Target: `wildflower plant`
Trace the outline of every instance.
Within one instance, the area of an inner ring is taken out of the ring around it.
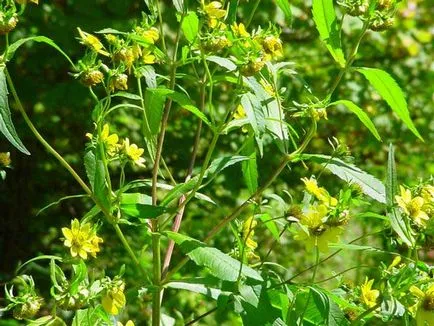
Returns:
[[[26,320],[32,325],[134,325],[131,315],[141,324],[193,324],[219,309],[235,313],[237,323],[248,325],[356,325],[375,319],[429,325],[433,323],[434,299],[432,267],[419,259],[419,251],[433,238],[434,186],[430,179],[410,187],[398,186],[393,145],[389,146],[386,184],[353,164],[347,147],[334,138],[331,151],[320,153],[310,152],[311,143],[317,136],[317,128],[326,122],[336,106],[349,109],[379,142],[380,133],[366,112],[351,100],[336,98],[336,90],[346,75],[362,75],[418,139],[423,139],[411,119],[403,92],[389,73],[381,69],[354,65],[365,36],[391,28],[398,1],[393,0],[339,1],[313,0],[311,16],[335,73],[330,75],[326,92],[312,90],[302,77],[286,48],[282,28],[271,22],[264,26],[254,26],[252,20],[257,13],[260,1],[253,1],[247,14],[242,1],[172,1],[177,14],[169,19],[162,15],[163,1],[146,1],[149,12],[138,18],[134,26],[119,31],[110,27],[97,31],[86,31],[78,26],[76,37],[84,53],[76,63],[48,37],[35,36],[9,44],[9,36],[28,7],[39,1],[0,1],[0,32],[6,40],[0,66],[0,130],[13,146],[23,154],[30,154],[12,125],[8,101],[12,100],[34,136],[82,188],[88,212],[79,218],[74,218],[62,228],[59,240],[64,246],[61,253],[38,256],[18,267],[18,277],[5,287],[7,304],[2,311],[13,311],[14,318]],[[71,65],[71,75],[87,89],[93,105],[88,115],[93,127],[83,138],[85,176],[81,174],[43,138],[26,113],[8,69],[9,62],[17,56],[19,47],[27,41],[41,42],[56,49]],[[183,229],[183,218],[193,205],[203,205],[200,218],[206,219],[215,205],[224,205],[206,188],[230,168],[238,168],[245,185],[242,201],[235,200],[207,231]],[[188,172],[175,171],[171,165],[172,156],[165,140],[180,116],[195,124]],[[392,262],[377,264],[375,273],[365,273],[362,265],[338,268],[324,280],[318,279],[322,267],[343,250],[372,253],[385,252]],[[208,298],[210,311],[191,315],[176,313],[165,305],[168,294],[188,291]],[[367,233],[353,239],[349,227],[362,214],[380,220],[383,224],[376,234],[391,245],[387,251],[357,242],[373,235]],[[51,287],[49,297],[41,299],[32,277],[22,273],[36,262],[45,261]],[[289,190],[274,186],[279,177],[290,177],[293,169],[302,166],[312,169]],[[113,275],[113,261],[104,260],[110,245],[122,247],[127,263]],[[303,83],[303,103],[296,102],[282,84],[289,79]],[[357,38],[348,37],[340,30],[348,14],[358,21]],[[343,274],[355,268],[365,281],[350,286],[343,281]],[[217,240],[223,231],[231,231],[232,250],[219,249]],[[286,255],[293,255],[294,250],[303,250],[305,260],[298,266],[287,266]],[[262,171],[261,161],[266,154],[280,160],[268,173]],[[288,1],[274,1],[290,26],[291,8]],[[0,176],[11,164],[9,153],[0,153]],[[323,185],[324,175],[342,180],[331,190]],[[217,144],[226,139],[236,139],[223,153],[217,149]],[[129,116],[139,127],[125,126],[120,112]],[[165,23],[167,19],[176,20],[174,33]],[[330,280],[339,282],[335,289],[321,284]],[[381,206],[380,213],[365,204]],[[195,266],[187,272],[186,265],[190,260]]]

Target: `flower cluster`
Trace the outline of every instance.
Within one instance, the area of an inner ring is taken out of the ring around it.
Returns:
[[[112,315],[118,315],[120,310],[125,306],[126,302],[125,293],[124,295],[125,284],[123,280],[116,276],[113,280],[108,279],[104,284],[105,289],[104,294],[102,298],[102,305],[106,312]]]
[[[97,236],[95,231],[89,223],[80,223],[79,219],[74,219],[71,223],[71,228],[62,227],[62,232],[65,238],[64,243],[65,246],[70,248],[71,257],[75,257],[79,256],[83,259],[87,259],[89,253],[92,257],[96,257],[96,254],[100,251],[99,244],[104,240]]]
[[[201,38],[201,48],[210,53],[218,53],[224,49],[228,49],[230,55],[234,58],[240,68],[241,72],[246,76],[251,76],[257,73],[264,67],[266,62],[279,58],[283,55],[283,49],[282,42],[279,37],[279,32],[275,27],[271,27],[266,30],[259,28],[250,32],[247,31],[246,26],[242,23],[233,23],[229,28],[224,22],[227,12],[224,8],[222,3],[218,1],[213,1],[207,4],[202,2],[202,11],[206,19],[207,24]]]
[[[104,124],[99,137],[99,142],[103,144],[106,154],[112,159],[118,159],[123,162],[124,161],[130,161],[134,163],[139,166],[144,166],[145,160],[142,156],[144,152],[144,148],[140,148],[135,144],[131,144],[129,138],[125,138],[122,142],[117,134],[110,134],[110,128],[109,124]],[[90,133],[85,134],[91,141],[94,139],[94,135]]]
[[[330,195],[326,189],[318,186],[317,181],[313,178],[309,179],[303,178],[306,190],[312,199],[308,205],[299,213],[299,227],[294,239],[304,242],[308,250],[318,246],[319,252],[327,252],[329,243],[337,242],[344,230],[343,226],[349,221],[349,212],[347,208],[351,199],[351,190],[343,191],[340,194],[340,201]]]
[[[407,189],[400,185],[400,195],[395,196],[395,199],[402,212],[408,216],[418,228],[425,228],[427,225],[427,223],[433,215],[434,211],[434,186],[430,185],[425,185],[421,187],[412,192],[410,189]]]
[[[128,90],[128,76],[133,72],[137,72],[144,66],[159,62],[163,56],[161,52],[155,44],[160,37],[158,29],[154,27],[145,19],[141,25],[137,26],[131,31],[126,33],[122,32],[103,33],[106,45],[96,36],[78,28],[79,38],[80,43],[87,47],[88,51],[78,64],[78,71],[74,76],[80,79],[83,84],[91,87],[99,84],[103,84],[107,91],[113,92],[117,90]]]

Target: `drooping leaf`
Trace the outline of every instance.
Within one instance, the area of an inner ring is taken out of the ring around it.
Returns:
[[[279,240],[279,235],[280,237],[278,226],[277,228],[276,224],[271,215],[265,213],[263,214],[259,214],[259,218],[271,233],[274,239],[277,241]]]
[[[394,151],[394,147],[390,143],[389,148],[386,187],[387,211],[387,215],[390,221],[391,227],[397,234],[402,241],[409,247],[413,247],[415,243],[411,228],[402,215],[399,209],[395,206],[394,201],[395,196],[397,192],[397,181],[395,160]]]
[[[416,128],[411,119],[406,100],[404,95],[401,89],[393,78],[386,72],[380,69],[368,68],[358,68],[357,71],[363,74],[370,83],[377,91],[382,97],[389,105],[392,109],[405,124],[417,137],[423,141],[422,137]]]
[[[6,137],[8,141],[20,151],[27,155],[31,154],[23,144],[18,135],[12,122],[8,99],[8,92],[6,78],[4,68],[0,68],[0,132]]]
[[[80,309],[76,311],[75,316],[72,322],[72,326],[90,326],[99,325],[107,323],[108,324],[110,323],[110,319],[106,312],[103,310],[101,304],[95,308]]]
[[[115,97],[121,97],[133,100],[140,101],[141,101],[141,97],[138,95],[131,93],[123,91],[120,91],[110,96]]]
[[[182,23],[182,28],[184,35],[188,41],[189,43],[193,43],[195,40],[197,36],[199,29],[199,20],[196,13],[190,10],[184,18],[183,22]]]
[[[347,100],[340,100],[330,104],[331,105],[336,105],[341,104],[345,105],[348,109],[349,110],[356,115],[359,119],[369,130],[375,137],[377,140],[381,141],[381,138],[375,126],[369,117],[362,109],[352,102]]]
[[[229,59],[217,56],[208,56],[207,55],[206,60],[213,62],[222,67],[227,69],[229,71],[233,71],[237,69],[237,67],[235,63],[234,63]]]
[[[253,269],[245,265],[241,265],[239,261],[225,254],[216,248],[208,247],[206,245],[199,241],[190,237],[173,232],[168,231],[166,234],[171,239],[179,246],[184,253],[198,265],[208,268],[212,275],[222,280],[226,281],[235,282],[238,278],[240,271],[242,276],[259,281],[263,281],[261,275]]]
[[[287,19],[288,25],[290,25],[292,20],[292,13],[291,8],[289,2],[289,0],[276,0],[276,3],[278,6],[282,11]]]
[[[138,71],[145,79],[146,84],[148,88],[157,88],[157,84],[156,77],[155,69],[150,65],[146,65],[141,67],[140,67]]]
[[[325,42],[326,46],[336,62],[342,67],[345,67],[346,61],[342,50],[340,36],[340,31],[336,15],[333,4],[333,0],[313,0],[312,6],[313,18],[317,29],[320,35],[321,40]]]
[[[362,170],[354,165],[344,162],[340,159],[325,155],[315,154],[303,154],[299,158],[322,164],[324,166],[334,174],[343,180],[349,183],[354,183],[360,186],[361,190],[367,195],[381,203],[386,203],[386,192],[384,184],[379,180],[373,176]]]
[[[18,49],[20,47],[27,42],[31,42],[31,41],[40,43],[44,43],[49,45],[62,54],[68,61],[71,65],[73,67],[75,66],[73,62],[69,57],[54,41],[47,37],[43,36],[34,36],[32,37],[24,38],[20,39],[13,43],[8,47],[7,58],[8,61],[12,59],[15,53]]]

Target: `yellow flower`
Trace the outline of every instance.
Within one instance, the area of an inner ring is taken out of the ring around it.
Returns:
[[[77,28],[81,39],[81,43],[96,52],[101,54],[105,56],[109,56],[108,52],[104,50],[104,46],[103,45],[98,38],[93,35],[83,31],[79,28]]]
[[[146,160],[142,157],[141,157],[144,152],[144,148],[140,148],[135,144],[131,144],[131,146],[128,138],[126,138],[124,142],[124,147],[125,153],[129,159],[130,159],[135,163],[140,166],[143,166],[144,161]]]
[[[126,326],[135,326],[134,322],[130,320],[129,319],[125,325]],[[117,325],[118,326],[125,326],[120,322],[118,320]]]
[[[406,214],[412,218],[416,225],[421,227],[425,227],[426,221],[430,219],[427,214],[421,209],[424,205],[424,199],[419,196],[412,198],[411,192],[409,189],[405,189],[402,185],[400,188],[401,196],[395,196],[396,201],[398,205],[403,211]]]
[[[253,216],[250,216],[243,224],[242,231],[243,239],[245,242],[246,247],[252,250],[256,249],[258,245],[256,241],[253,240],[254,233],[254,229],[257,225],[257,221],[254,220]]]
[[[326,189],[322,187],[318,187],[317,181],[313,178],[309,179],[305,178],[300,179],[304,182],[307,191],[313,195],[319,200],[325,204],[328,205],[332,206],[336,206],[338,202],[336,198],[330,196]]]
[[[109,314],[116,315],[118,314],[120,309],[124,307],[126,303],[126,299],[123,290],[124,292],[124,283],[121,283],[121,285],[110,289],[108,290],[107,291],[105,295],[102,299],[102,305],[103,307]]]
[[[146,64],[154,64],[156,62],[156,58],[155,55],[152,54],[151,51],[147,50],[144,50],[142,54],[142,62]]]
[[[415,286],[410,286],[410,292],[418,298],[418,301],[416,305],[416,322],[417,326],[421,326],[434,325],[434,284],[433,284],[424,292]]]
[[[231,27],[232,30],[235,35],[235,36],[242,37],[250,37],[250,35],[246,30],[245,26],[243,23],[239,23],[238,26],[235,22]]]
[[[102,131],[101,132],[101,140],[104,144],[106,148],[108,154],[111,156],[115,155],[116,152],[118,148],[118,144],[119,138],[117,134],[111,134],[110,136],[109,129],[109,125],[105,124]]]
[[[307,250],[310,250],[317,246],[320,252],[327,253],[329,249],[328,245],[330,242],[334,243],[339,241],[339,237],[343,230],[341,227],[335,226],[330,226],[323,223],[324,218],[328,215],[328,207],[320,203],[320,205],[312,205],[307,213],[302,216],[299,223],[302,225],[295,236],[295,239],[304,242]]]
[[[150,29],[141,31],[141,35],[145,40],[148,43],[153,44],[158,40],[160,36],[158,28],[152,27]]]
[[[103,242],[103,239],[97,236],[94,230],[91,229],[91,225],[89,223],[81,224],[78,219],[74,219],[71,223],[71,228],[62,227],[62,232],[65,237],[64,245],[70,248],[70,252],[72,257],[80,256],[83,259],[87,259],[89,253],[94,257],[96,257],[96,253],[100,251],[99,247],[99,243]]]
[[[274,36],[266,36],[262,43],[264,51],[270,56],[273,57],[281,57],[283,54],[282,41],[278,38]]]
[[[378,290],[372,289],[372,287],[374,280],[370,280],[366,277],[364,284],[361,285],[361,295],[360,299],[366,306],[370,308],[374,307],[377,303],[377,300],[380,294]]]
[[[206,5],[204,7],[204,11],[210,18],[214,18],[218,19],[222,18],[226,15],[226,11],[223,9],[221,9],[223,5],[218,1],[213,1]]]

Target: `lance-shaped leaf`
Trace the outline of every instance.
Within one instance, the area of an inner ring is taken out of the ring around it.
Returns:
[[[377,140],[381,141],[381,138],[375,126],[369,117],[362,109],[352,102],[347,100],[340,100],[330,104],[331,105],[335,105],[342,104],[347,107],[348,111],[349,110],[356,115],[359,119],[369,130],[375,137]]]
[[[165,234],[179,246],[184,253],[198,265],[208,268],[212,275],[222,280],[233,282],[237,281],[239,275],[241,272],[241,276],[259,281],[263,281],[261,275],[256,271],[248,266],[242,264],[237,260],[222,252],[216,248],[208,247],[201,242],[193,238],[173,232],[167,232]]]
[[[325,155],[315,154],[304,154],[300,156],[300,160],[307,160],[322,164],[326,168],[331,172],[343,180],[349,183],[354,183],[360,186],[361,189],[365,194],[381,203],[386,203],[386,192],[384,184],[379,180],[373,176],[362,170],[354,165],[344,162],[340,159]]]
[[[335,12],[333,4],[333,0],[313,0],[313,5],[312,9],[314,22],[320,35],[321,40],[325,42],[326,46],[336,62],[342,67],[345,67],[346,63],[345,57],[341,47],[340,30],[338,26],[337,18]]]
[[[370,83],[377,91],[389,105],[392,109],[405,124],[417,137],[423,141],[422,137],[416,128],[411,119],[407,105],[407,103],[403,93],[401,89],[393,78],[393,77],[383,70],[371,68],[358,68],[357,71],[363,74]]]
[[[289,0],[276,0],[276,3],[280,9],[281,9],[284,14],[286,19],[287,19],[288,25],[291,23],[292,19],[292,13],[291,8],[289,2]]]
[[[397,181],[395,159],[394,152],[394,148],[391,143],[389,146],[388,162],[387,173],[386,188],[387,210],[387,215],[390,221],[392,229],[395,231],[403,242],[410,247],[414,247],[415,240],[412,234],[412,230],[411,229],[404,219],[398,208],[394,205],[394,198],[397,191]]]
[[[244,180],[246,184],[250,194],[254,194],[258,187],[258,179],[257,160],[257,156],[255,147],[254,142],[254,136],[252,133],[246,141],[246,145],[243,149],[242,154],[249,157],[249,160],[243,161],[242,164],[242,169]]]
[[[182,28],[184,35],[188,41],[189,43],[193,43],[197,36],[199,29],[199,20],[195,12],[191,11],[185,16],[183,21],[182,24]]]
[[[4,68],[1,68],[0,71],[0,132],[7,138],[9,142],[24,154],[30,155],[30,153],[23,144],[18,135],[12,122],[11,115],[9,107],[8,98],[8,92],[6,78]]]

